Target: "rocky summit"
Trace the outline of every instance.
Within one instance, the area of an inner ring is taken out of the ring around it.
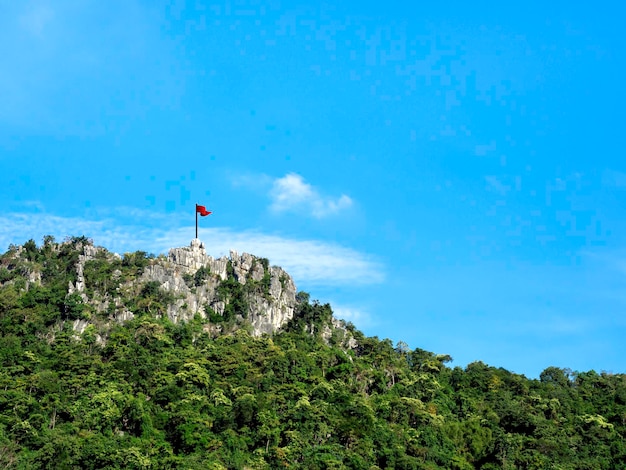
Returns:
[[[626,469],[626,375],[578,371],[549,366],[534,380],[476,361],[463,368],[447,366],[452,357],[365,335],[353,326],[334,319],[330,305],[309,300],[307,292],[296,292],[292,277],[263,258],[231,252],[229,257],[211,258],[200,240],[157,257],[142,251],[117,255],[80,236],[58,243],[46,236],[41,247],[31,240],[0,255],[0,468],[161,469],[331,469],[482,470],[509,469]]]
[[[96,326],[98,342],[104,343],[111,321],[122,323],[133,319],[138,315],[148,314],[158,318],[166,317],[174,323],[189,321],[198,316],[205,324],[205,329],[216,334],[243,326],[254,336],[274,333],[293,319],[296,306],[296,288],[293,278],[280,267],[270,265],[267,259],[250,254],[231,251],[229,256],[214,258],[207,254],[204,243],[198,239],[193,239],[189,246],[170,249],[168,255],[153,256],[141,251],[120,256],[94,244],[87,237],[74,237],[61,243],[47,242],[39,249],[34,245],[12,246],[2,261],[7,272],[18,270],[25,272],[23,289],[44,284],[58,272],[63,275],[54,278],[65,280],[65,287],[58,292],[66,313],[61,322],[71,320],[76,334],[82,334],[89,325]]]
[[[176,301],[168,306],[167,315],[173,321],[188,320],[197,314],[206,319],[212,310],[223,317],[228,300],[219,294],[219,286],[231,277],[242,286],[248,286],[244,296],[248,308],[245,314],[253,328],[252,332],[255,336],[276,331],[293,317],[296,300],[296,286],[291,276],[281,268],[276,266],[269,266],[268,260],[246,253],[239,254],[232,250],[229,257],[214,258],[206,254],[204,244],[198,239],[193,239],[188,247],[170,249],[167,260],[162,260],[146,267],[141,280],[148,282],[158,282],[161,287],[175,295]],[[188,280],[193,275],[194,283],[190,286]],[[240,316],[245,316],[241,311]]]
[[[149,260],[141,275],[118,288],[118,292],[131,290],[138,284],[155,286],[172,296],[163,313],[173,322],[189,321],[196,315],[207,320],[216,315],[226,317],[228,307],[238,300],[246,306],[232,312],[238,321],[247,320],[252,328],[251,333],[255,336],[276,331],[288,322],[293,316],[296,300],[296,287],[292,277],[279,266],[270,266],[268,260],[246,253],[239,254],[233,250],[228,257],[214,258],[207,254],[203,243],[198,239],[193,239],[188,247],[171,248],[167,257],[156,257]],[[116,306],[114,318],[120,322],[134,318],[135,312],[125,306],[121,296],[92,289],[85,277],[85,266],[100,259],[116,260],[122,257],[88,243],[84,243],[77,247],[80,253],[76,267],[77,278],[75,283],[70,282],[69,293],[78,293],[86,304],[91,304],[99,310],[108,309],[111,302]],[[88,321],[77,319],[74,328],[82,333]],[[120,277],[118,269],[112,273],[112,277]],[[41,277],[36,273],[31,276],[35,280]],[[221,330],[221,326],[214,324],[213,329]]]

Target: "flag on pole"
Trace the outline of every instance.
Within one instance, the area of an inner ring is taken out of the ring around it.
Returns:
[[[206,216],[211,214],[212,213],[211,211],[207,211],[205,206],[200,205],[196,204],[196,213],[198,213],[202,216]]]
[[[196,240],[198,237],[198,214],[199,214],[204,217],[209,215],[213,212],[207,211],[205,206],[200,205],[196,204],[195,206],[196,208],[195,215],[196,215],[195,219],[196,219],[195,230]]]

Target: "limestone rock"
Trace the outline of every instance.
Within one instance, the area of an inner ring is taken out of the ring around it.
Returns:
[[[187,321],[197,314],[206,319],[211,311],[223,316],[228,300],[219,298],[218,288],[222,282],[228,278],[229,264],[234,279],[243,286],[251,283],[258,288],[247,290],[246,299],[249,309],[247,318],[253,326],[253,335],[270,334],[278,330],[294,316],[296,287],[292,277],[279,267],[269,266],[268,260],[246,253],[239,254],[232,250],[229,257],[214,258],[206,254],[204,245],[199,239],[193,239],[188,247],[170,249],[167,261],[158,261],[146,267],[141,278],[142,282],[156,281],[164,289],[175,295],[176,299],[168,308],[167,315],[172,322]],[[207,273],[201,277],[195,276],[201,268]],[[268,287],[266,291],[260,291],[264,286]]]
[[[75,284],[69,283],[68,293],[71,294],[75,292],[83,293],[85,289],[84,268],[86,262],[95,259],[98,253],[103,250],[103,248],[94,246],[90,244],[82,244],[79,246],[82,250],[82,254],[79,255],[77,264],[76,265],[77,278]],[[87,300],[86,295],[82,294],[83,300]]]
[[[86,315],[82,318],[73,320],[72,326],[77,338],[83,334],[87,326],[92,324],[97,328],[97,344],[104,344],[107,333],[114,323],[123,323],[134,319],[136,312],[129,310],[138,303],[125,301],[139,295],[147,282],[156,282],[162,290],[169,293],[166,310],[161,307],[159,315],[166,315],[172,322],[182,322],[192,320],[196,314],[207,320],[203,328],[212,336],[230,331],[231,324],[215,321],[215,315],[234,315],[234,319],[240,323],[246,321],[251,325],[253,335],[271,334],[282,328],[293,318],[297,304],[295,283],[291,276],[280,267],[270,265],[268,260],[251,254],[231,251],[228,257],[214,258],[207,254],[204,243],[194,238],[188,247],[171,248],[167,257],[161,256],[141,261],[142,273],[140,277],[129,276],[123,263],[117,263],[120,268],[110,272],[115,288],[107,290],[100,287],[87,286],[84,272],[86,263],[91,260],[101,259],[111,261],[120,256],[93,245],[92,241],[81,237],[78,241],[74,239],[59,245],[53,243],[50,249],[58,253],[60,247],[70,242],[78,257],[75,267],[76,277],[74,282],[69,281],[68,295],[78,293],[86,307]],[[332,318],[332,323],[322,326],[322,331],[313,331],[313,324],[310,328],[310,334],[321,334],[326,341],[338,342],[347,348],[355,348],[356,342],[351,332],[347,331],[344,322]],[[27,268],[26,290],[29,284],[40,284],[42,280],[37,264],[21,258],[20,263]],[[15,257],[19,259],[25,251],[21,246],[15,249]],[[58,321],[59,332],[65,320]],[[239,325],[231,325],[235,330]],[[52,338],[57,334],[52,330]]]
[[[169,250],[168,261],[174,265],[178,266],[182,273],[195,273],[198,269],[209,266],[211,273],[217,274],[222,280],[226,279],[227,275],[226,269],[228,260],[224,257],[216,260],[207,255],[203,243],[198,239],[193,239],[189,247],[173,248]]]

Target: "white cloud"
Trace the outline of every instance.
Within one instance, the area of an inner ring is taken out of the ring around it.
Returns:
[[[375,322],[371,315],[367,312],[359,308],[343,306],[337,306],[333,303],[331,303],[335,317],[352,323],[360,329],[373,326]]]
[[[316,240],[300,240],[252,231],[236,232],[228,228],[199,229],[199,236],[204,243],[208,253],[214,256],[226,255],[231,249],[240,252],[246,252],[268,258],[272,264],[280,266],[292,275],[297,282],[304,282],[309,285],[368,284],[383,282],[384,274],[380,265],[365,255],[354,250],[332,243]],[[191,228],[168,232],[166,236],[157,242],[162,246],[180,246],[188,243]]]
[[[323,196],[312,186],[304,181],[300,175],[290,173],[281,178],[274,180],[270,193],[272,200],[271,209],[276,212],[300,212],[309,213],[317,218],[322,218],[339,212],[350,207],[353,202],[351,198],[346,195],[342,195],[335,199]]]
[[[318,240],[301,240],[253,231],[235,231],[226,227],[200,229],[199,234],[209,254],[215,257],[227,255],[231,249],[268,258],[273,265],[281,266],[294,277],[296,283],[303,283],[309,286],[325,286],[381,283],[385,276],[380,264],[363,253],[336,244]],[[40,243],[44,235],[52,235],[61,240],[68,236],[86,236],[93,239],[95,244],[104,246],[109,250],[120,253],[142,250],[157,253],[164,253],[173,247],[187,246],[194,234],[193,227],[165,226],[157,220],[158,228],[120,222],[112,218],[101,219],[96,221],[79,218],[62,217],[43,213],[31,214],[10,213],[0,217],[0,250],[4,251],[10,243],[21,244],[31,238]]]

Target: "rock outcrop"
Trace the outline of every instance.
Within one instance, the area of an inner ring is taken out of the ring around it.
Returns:
[[[230,252],[229,256],[214,258],[206,253],[204,244],[198,239],[191,240],[190,246],[170,249],[168,256],[153,256],[141,251],[120,256],[94,244],[92,240],[85,237],[71,237],[57,244],[50,236],[39,249],[32,239],[23,246],[12,246],[8,252],[0,258],[0,284],[15,284],[21,290],[38,289],[51,280],[60,279],[67,289],[58,320],[49,332],[51,342],[69,321],[77,339],[92,331],[97,344],[104,345],[113,326],[139,318],[149,323],[151,318],[167,318],[174,323],[191,321],[197,316],[204,319],[203,329],[211,334],[228,333],[243,327],[255,336],[274,333],[289,324],[291,328],[299,328],[305,306],[319,309],[326,317],[320,324],[319,312],[313,314],[305,330],[330,342],[353,349],[356,343],[353,336],[346,328],[344,322],[334,319],[329,308],[309,304],[308,295],[296,296],[296,287],[291,276],[280,267],[270,265],[267,259],[244,253]],[[57,291],[42,289],[37,295],[58,295]]]
[[[243,290],[247,308],[247,319],[252,326],[252,334],[256,336],[276,331],[293,317],[296,301],[296,289],[293,278],[280,267],[270,266],[267,260],[247,253],[239,254],[232,250],[229,257],[214,258],[206,254],[203,243],[197,239],[193,239],[189,247],[175,248],[171,249],[166,260],[157,260],[145,269],[141,279],[144,282],[156,281],[165,290],[173,294],[176,300],[168,306],[167,314],[172,322],[187,321],[197,314],[204,318],[209,318],[212,312],[222,316],[231,300],[220,291],[220,285],[230,277],[242,286],[249,286]]]
[[[87,301],[87,297],[84,293],[85,288],[84,267],[86,262],[95,259],[98,252],[103,251],[103,248],[93,246],[92,244],[82,244],[76,248],[82,249],[82,253],[78,257],[78,261],[76,265],[76,283],[69,282],[68,293],[69,294],[76,292],[80,293],[84,301]]]

